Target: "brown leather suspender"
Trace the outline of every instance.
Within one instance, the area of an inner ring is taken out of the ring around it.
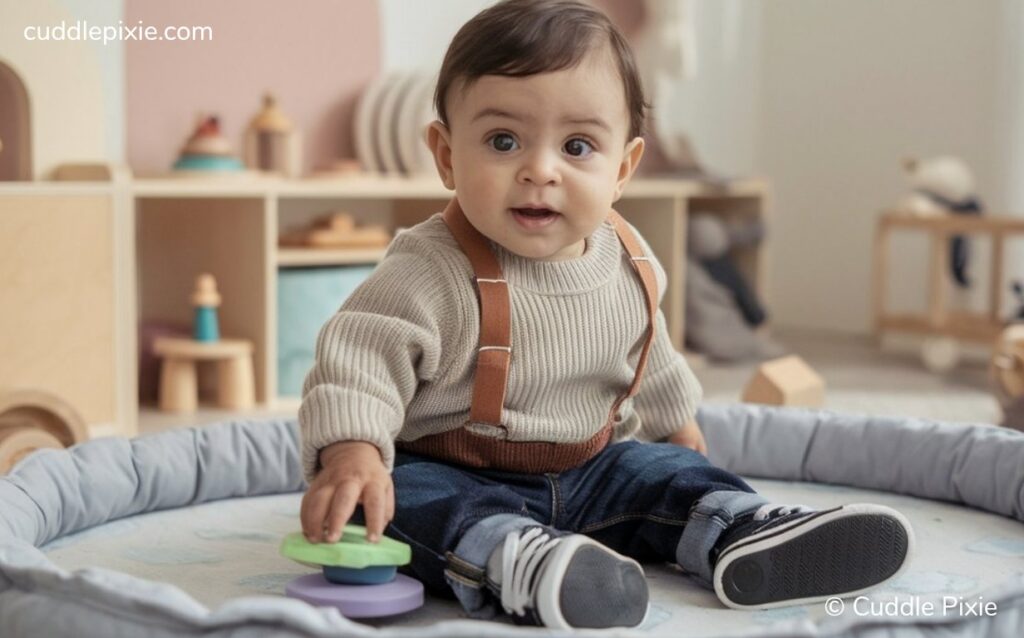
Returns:
[[[618,213],[611,211],[608,216],[642,284],[648,317],[648,328],[632,384],[613,404],[604,427],[591,439],[575,443],[516,441],[473,433],[464,427],[410,441],[396,441],[398,449],[472,467],[531,473],[560,472],[582,464],[600,452],[609,442],[618,411],[623,401],[635,395],[638,390],[654,336],[658,296],[655,272],[638,239]],[[480,336],[469,421],[505,429],[501,417],[512,354],[511,331],[511,305],[507,282],[487,239],[468,222],[457,201],[453,199],[446,208],[443,218],[457,242],[470,261],[477,285],[481,319]]]

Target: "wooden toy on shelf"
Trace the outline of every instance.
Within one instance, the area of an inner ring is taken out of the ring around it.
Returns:
[[[187,141],[173,167],[176,173],[183,175],[187,174],[196,175],[214,174],[220,175],[244,170],[243,164],[232,153],[231,145],[221,131],[217,116],[201,116],[193,133]]]
[[[359,525],[346,525],[338,542],[310,544],[301,533],[290,533],[282,542],[280,550],[282,555],[305,565],[321,567],[322,573],[308,575],[297,578],[286,586],[286,595],[319,606],[335,607],[346,617],[355,618],[391,616],[416,609],[424,604],[423,584],[414,579],[397,573],[397,567],[408,564],[411,559],[411,548],[406,544],[384,536],[376,545],[366,540],[366,528]]]
[[[767,362],[759,366],[756,373],[744,390],[742,397],[743,402],[782,406],[820,407],[824,402],[825,382],[804,360],[796,356],[787,356]]]
[[[236,339],[220,339],[214,342],[204,342],[191,339],[170,337],[158,337],[154,343],[154,354],[162,359],[159,398],[159,406],[162,411],[188,413],[196,411],[198,400],[197,361],[217,361],[217,406],[227,409],[249,409],[255,404],[255,385],[252,359],[253,345],[251,341]]]
[[[0,475],[7,473],[21,458],[38,449],[67,447],[86,440],[88,436],[85,422],[75,409],[57,396],[39,390],[15,390],[8,392],[0,392]]]
[[[246,166],[253,169],[280,174],[289,177],[298,177],[301,173],[301,141],[291,122],[277,104],[275,97],[269,93],[264,96],[262,109],[251,121],[245,133],[243,154]]]
[[[59,165],[54,169],[53,178],[56,181],[78,181],[101,182],[109,182],[113,180],[112,165],[98,162],[92,163],[64,163]]]
[[[384,248],[391,240],[391,236],[384,226],[372,225],[358,227],[350,213],[337,212],[317,220],[312,228],[306,229],[283,235],[280,240],[281,246],[321,248]]]
[[[212,274],[204,273],[197,277],[194,291],[191,298],[191,302],[194,307],[194,325],[193,336],[195,340],[203,342],[215,342],[219,340],[219,326],[217,314],[217,309],[221,303],[221,297],[217,290],[216,281]]]
[[[316,167],[308,177],[318,179],[331,179],[342,178],[365,177],[366,174],[359,160],[350,158],[341,158]]]

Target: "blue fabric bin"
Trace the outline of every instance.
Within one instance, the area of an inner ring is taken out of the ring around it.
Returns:
[[[365,280],[374,269],[372,265],[302,268],[284,268],[279,270],[278,281],[278,358],[278,395],[285,397],[300,397],[304,379],[314,363],[314,350],[319,330],[338,309],[348,296]]]

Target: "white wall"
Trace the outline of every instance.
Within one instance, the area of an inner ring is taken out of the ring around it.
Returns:
[[[756,144],[761,84],[760,69],[763,3],[741,0],[691,0],[689,5],[697,51],[696,75],[677,87],[661,116],[673,119],[671,129],[687,132],[703,166],[709,170],[731,176],[749,175],[757,170]]]
[[[1024,134],[1024,4],[1018,0],[1000,0],[999,7],[998,55],[994,69],[996,76],[995,110],[996,114],[992,129],[996,147],[994,190],[990,197],[995,211],[1024,218]],[[1010,242],[1007,252],[1006,266],[1009,277],[1024,279],[1024,242]],[[1004,312],[1010,313],[1011,308],[1004,308]]]
[[[761,106],[757,156],[760,170],[774,181],[776,217],[772,230],[771,304],[777,324],[860,332],[869,329],[872,237],[876,211],[894,202],[905,190],[899,162],[905,155],[960,154],[974,168],[986,205],[1001,209],[1006,202],[999,189],[1000,154],[996,65],[1000,50],[1000,3],[965,0],[848,0],[829,2],[774,0],[764,6]],[[894,291],[896,298],[924,302],[925,263],[923,245],[911,244],[895,257],[891,268],[901,274]]]
[[[495,0],[445,0],[441,2],[411,2],[407,0],[379,0],[382,50],[382,71],[426,68],[435,71],[439,69],[445,52],[451,40],[462,25],[483,9],[493,4]]]
[[[116,26],[123,15],[122,2],[93,3],[86,0],[41,0],[37,2],[6,2],[0,22],[0,58],[19,74],[28,91],[33,144],[33,173],[36,178],[45,178],[58,163],[81,161],[124,161],[124,78],[123,45],[119,42],[103,43],[75,41],[29,41],[24,38],[24,26],[58,26],[63,20],[69,27],[82,20],[91,25]]]

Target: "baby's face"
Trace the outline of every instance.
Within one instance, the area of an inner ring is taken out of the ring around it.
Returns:
[[[436,121],[427,134],[442,178],[448,188],[453,188],[468,220],[484,235],[517,255],[542,260],[560,260],[582,255],[586,239],[604,221],[643,153],[642,138],[628,139],[629,119],[623,87],[615,62],[608,52],[599,50],[588,54],[576,68],[524,77],[484,76],[464,90],[457,84],[449,93],[448,107],[450,129]]]

